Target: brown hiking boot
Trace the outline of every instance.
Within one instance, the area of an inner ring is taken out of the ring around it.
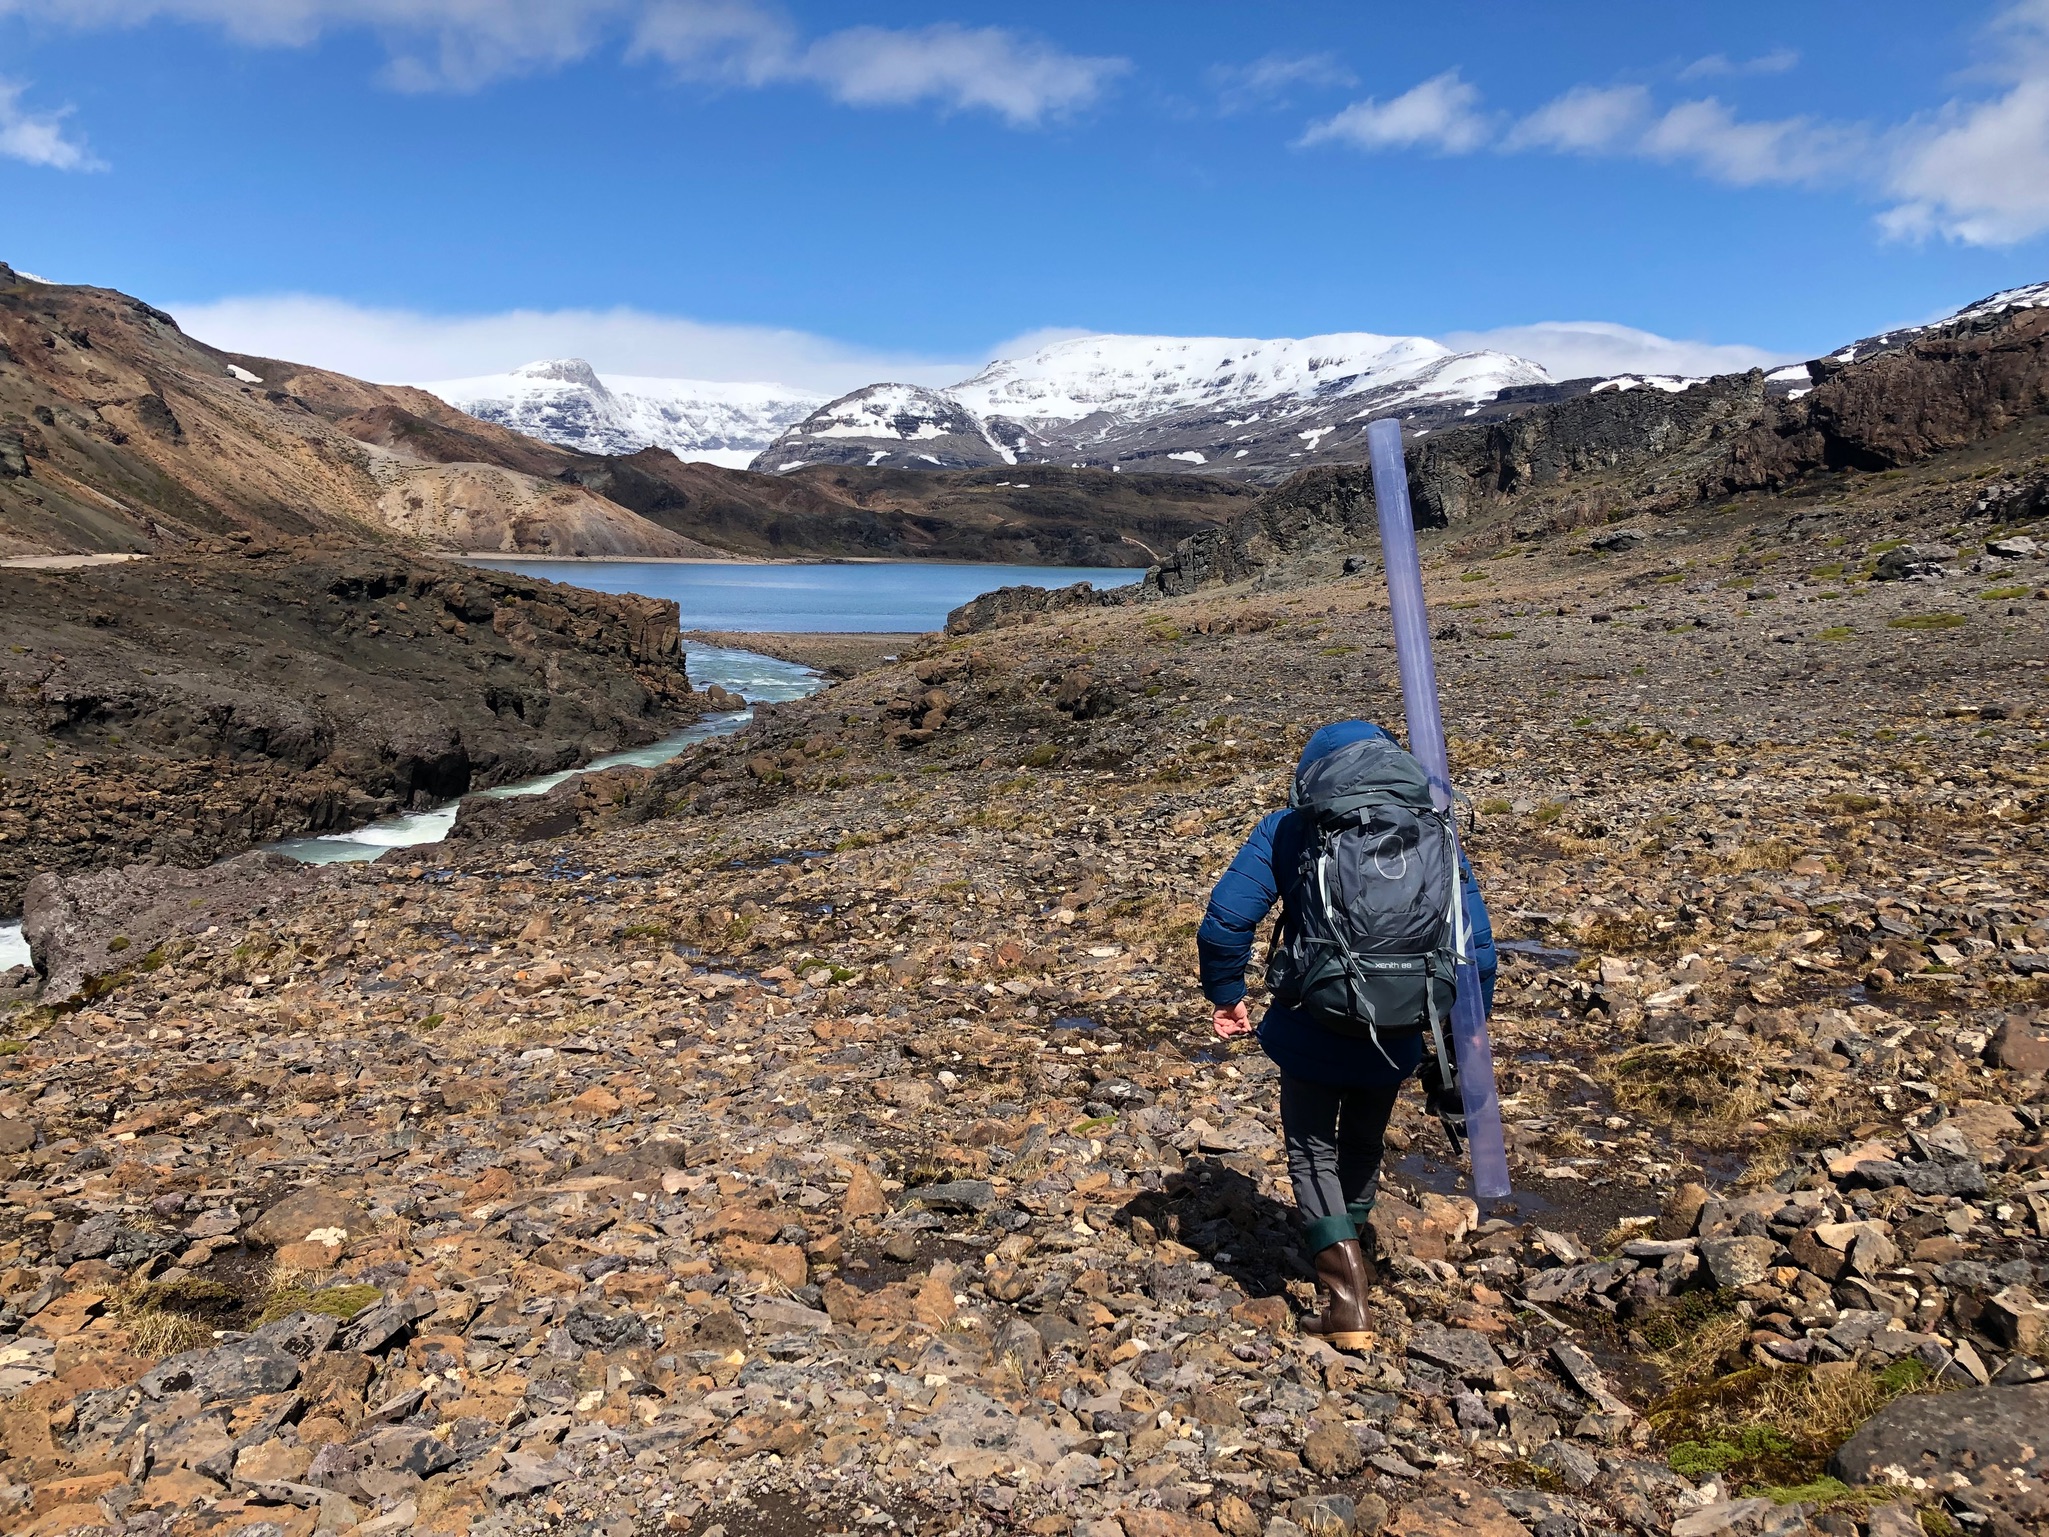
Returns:
[[[1321,1338],[1337,1349],[1357,1351],[1372,1349],[1377,1337],[1368,1329],[1364,1305],[1366,1292],[1375,1281],[1375,1272],[1357,1239],[1349,1239],[1325,1247],[1313,1257],[1318,1281],[1329,1302],[1322,1311],[1301,1319],[1301,1331]]]

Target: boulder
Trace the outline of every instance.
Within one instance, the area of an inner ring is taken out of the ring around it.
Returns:
[[[187,1352],[167,1360],[142,1377],[137,1384],[147,1398],[161,1399],[187,1393],[195,1394],[204,1402],[244,1398],[264,1393],[278,1393],[293,1386],[300,1379],[300,1363],[279,1346],[267,1340],[252,1338],[211,1349]]]
[[[47,872],[30,879],[23,897],[23,934],[43,983],[40,999],[46,1006],[67,1002],[83,991],[90,980],[139,963],[164,939],[258,914],[273,904],[297,896],[319,879],[316,869],[279,855],[256,850],[201,870],[139,865],[101,869],[67,876]]]
[[[1941,1495],[1990,1522],[1994,1533],[2040,1531],[2049,1518],[2049,1382],[2020,1386],[1993,1386],[1935,1395],[1912,1395],[1895,1401],[1863,1426],[1833,1456],[1829,1472],[1851,1484],[1893,1483]]]
[[[1985,1059],[1991,1066],[2026,1075],[2049,1074],[2049,1029],[2011,1015],[2000,1026],[1988,1042],[1985,1051]]]
[[[1424,1320],[1415,1326],[1407,1346],[1411,1356],[1442,1367],[1462,1377],[1490,1381],[1503,1364],[1500,1357],[1483,1334],[1469,1329],[1448,1329],[1434,1321]]]
[[[1765,1278],[1773,1263],[1779,1247],[1773,1239],[1760,1236],[1751,1237],[1738,1236],[1704,1239],[1701,1245],[1702,1256],[1719,1288],[1736,1288],[1757,1283]]]
[[[269,1207],[243,1234],[247,1242],[273,1249],[309,1241],[333,1245],[360,1237],[372,1230],[371,1219],[359,1204],[331,1191],[316,1186],[300,1189]]]

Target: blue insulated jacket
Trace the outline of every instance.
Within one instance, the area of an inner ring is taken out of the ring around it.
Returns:
[[[1296,868],[1311,825],[1293,810],[1278,810],[1262,818],[1215,887],[1197,937],[1202,991],[1213,1004],[1227,1008],[1246,996],[1245,974],[1258,930],[1280,897],[1275,872]],[[1263,1048],[1285,1074],[1307,1082],[1346,1086],[1384,1085],[1405,1078],[1421,1064],[1423,1033],[1384,1037],[1385,1053],[1369,1039],[1336,1035],[1297,1009],[1274,1003],[1267,1010],[1257,1032]],[[1462,886],[1486,1007],[1491,1014],[1498,962],[1490,918],[1469,865],[1461,852]],[[1376,724],[1355,720],[1324,725],[1306,743],[1300,762],[1304,766],[1350,743],[1373,737],[1394,740]]]

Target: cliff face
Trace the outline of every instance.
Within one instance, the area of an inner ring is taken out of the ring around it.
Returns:
[[[1887,470],[1980,441],[2049,411],[2049,308],[2040,307],[1968,318],[1923,334],[1905,345],[1864,362],[1824,361],[1809,365],[1816,387],[1734,438],[1722,476],[1704,490],[1776,489],[1818,470]]]
[[[392,555],[251,548],[234,556],[178,557],[60,572],[0,570],[0,610],[8,614],[8,647],[0,651],[0,913],[12,912],[31,873],[141,860],[191,865],[270,839],[346,828],[385,813],[583,762],[594,754],[655,739],[701,708],[687,681],[674,602],[591,592],[518,576]]]
[[[1481,515],[1501,504],[1536,500],[1555,494],[1661,498],[1675,508],[1695,498],[1694,475],[1708,473],[1723,460],[1730,437],[1765,420],[1772,407],[1761,372],[1718,377],[1674,393],[1652,387],[1602,391],[1537,407],[1520,416],[1485,427],[1458,428],[1411,441],[1408,454],[1412,502],[1420,522],[1438,526]]]

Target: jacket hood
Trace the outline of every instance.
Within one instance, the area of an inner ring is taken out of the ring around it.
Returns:
[[[1298,763],[1298,775],[1312,763],[1342,748],[1363,740],[1376,738],[1395,742],[1391,734],[1375,723],[1358,719],[1353,719],[1326,724],[1313,733],[1305,745]]]

